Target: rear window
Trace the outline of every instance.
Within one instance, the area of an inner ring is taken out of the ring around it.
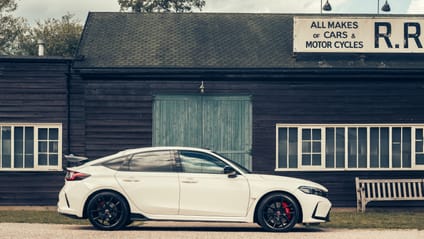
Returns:
[[[125,157],[121,157],[114,159],[110,160],[102,164],[104,166],[111,169],[116,170],[128,170],[128,166],[123,165],[127,163],[124,162],[126,162],[127,156],[123,156]]]
[[[131,160],[129,166],[129,171],[144,172],[175,172],[175,161],[173,156],[170,151],[154,151],[152,152],[145,152],[134,155]]]

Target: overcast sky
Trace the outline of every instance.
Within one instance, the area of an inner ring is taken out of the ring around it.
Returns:
[[[119,11],[119,6],[116,0],[18,0],[18,8],[16,15],[24,17],[32,22],[35,20],[41,20],[49,18],[58,18],[66,14],[67,12],[75,14],[78,19],[84,21],[89,11],[106,11],[108,12]],[[206,6],[202,12],[232,12],[275,13],[320,13],[320,8],[321,0],[226,0],[206,0]],[[377,13],[378,2],[380,2],[380,9],[385,0],[328,0],[333,8],[332,13]],[[388,0],[392,9],[392,14],[424,14],[424,0]]]

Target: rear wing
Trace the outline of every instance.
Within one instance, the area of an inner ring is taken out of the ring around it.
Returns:
[[[67,161],[69,165],[76,166],[82,165],[89,161],[87,157],[82,156],[78,156],[71,154],[67,155],[64,155],[64,157]]]

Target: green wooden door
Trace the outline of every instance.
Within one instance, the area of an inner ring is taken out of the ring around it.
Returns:
[[[236,161],[248,168],[251,168],[251,142],[252,114],[250,97],[246,96],[207,96],[173,95],[159,95],[155,97],[153,113],[153,146],[183,146],[207,148],[211,149]]]

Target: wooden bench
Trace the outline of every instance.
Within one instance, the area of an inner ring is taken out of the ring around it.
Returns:
[[[408,200],[424,200],[424,194],[423,196],[424,186],[424,179],[361,179],[357,177],[355,179],[356,186],[357,204],[357,211],[365,212],[366,206],[368,202],[375,201],[385,201]]]

